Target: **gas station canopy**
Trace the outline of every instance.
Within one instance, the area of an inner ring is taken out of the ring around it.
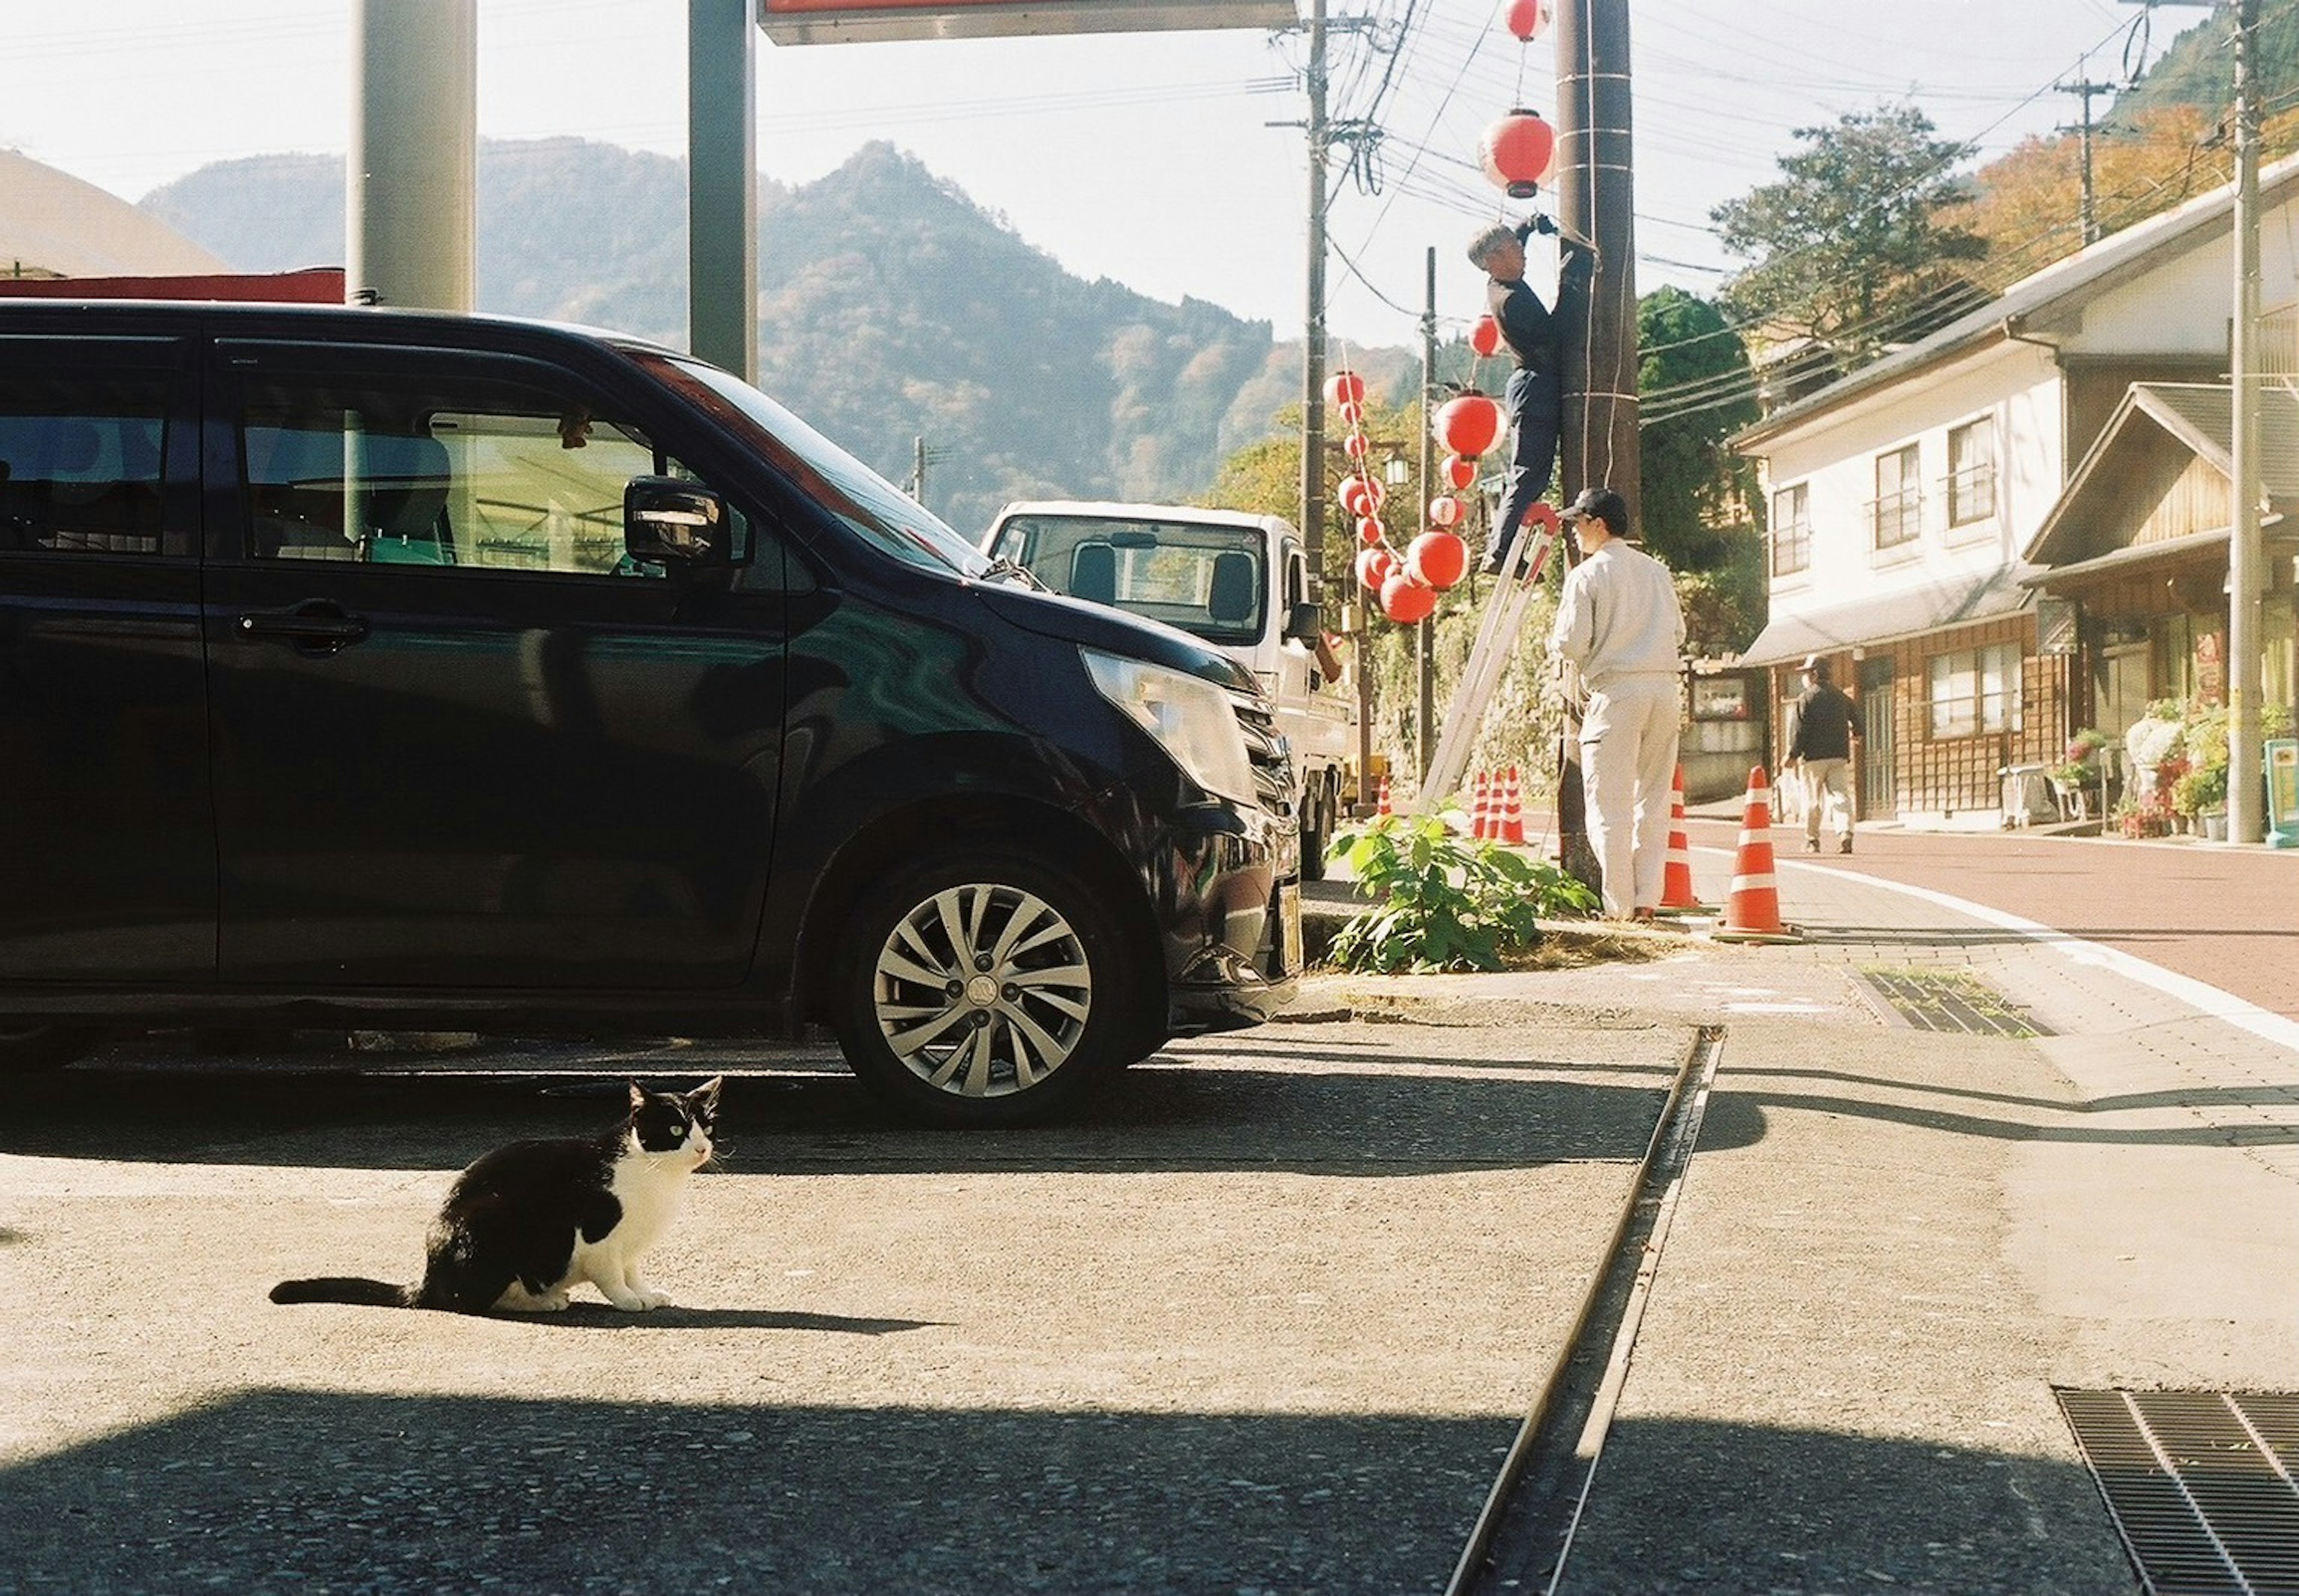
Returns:
[[[769,40],[778,45],[793,45],[1130,31],[1284,28],[1299,21],[1294,0],[760,0],[759,26]]]

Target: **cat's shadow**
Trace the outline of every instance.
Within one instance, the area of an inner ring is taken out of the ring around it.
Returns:
[[[761,1329],[874,1335],[937,1327],[938,1322],[889,1318],[869,1318],[816,1313],[760,1309],[668,1307],[644,1312],[623,1312],[602,1303],[575,1302],[562,1311],[549,1313],[498,1312],[486,1316],[501,1320],[544,1326],[593,1330],[660,1329],[683,1330]]]

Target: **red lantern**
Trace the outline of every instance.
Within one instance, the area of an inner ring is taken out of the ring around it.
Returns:
[[[1481,357],[1488,357],[1495,354],[1500,345],[1502,336],[1497,320],[1490,313],[1479,317],[1473,326],[1469,337],[1470,345],[1476,354]]]
[[[1434,611],[1437,596],[1434,589],[1415,580],[1404,571],[1393,571],[1383,582],[1380,590],[1380,602],[1383,613],[1392,621],[1401,625],[1414,624],[1427,618]]]
[[[1479,456],[1490,449],[1501,435],[1503,419],[1499,406],[1490,398],[1472,389],[1445,404],[1436,413],[1434,429],[1438,440],[1452,454],[1464,457]]]
[[[1511,33],[1522,42],[1530,43],[1544,31],[1550,19],[1548,0],[1513,0],[1506,16],[1506,24]]]
[[[1352,402],[1341,403],[1335,408],[1341,421],[1353,428],[1361,426],[1365,418],[1365,406],[1360,403]]]
[[[1342,370],[1329,379],[1325,391],[1328,401],[1336,406],[1362,403],[1365,395],[1363,379],[1351,370]]]
[[[1380,520],[1367,514],[1357,521],[1357,531],[1362,542],[1368,545],[1379,544],[1384,540],[1385,531]]]
[[[1343,478],[1336,486],[1336,498],[1341,508],[1353,517],[1370,514],[1374,506],[1368,496],[1373,485],[1365,479],[1353,475]]]
[[[1454,586],[1466,572],[1469,553],[1465,540],[1448,531],[1432,531],[1415,537],[1407,549],[1405,569],[1410,576],[1433,589],[1441,590]]]
[[[1534,196],[1553,169],[1556,145],[1555,129],[1532,111],[1518,107],[1488,128],[1481,143],[1485,174],[1513,198],[1528,199]]]
[[[1357,574],[1360,584],[1377,595],[1394,569],[1395,561],[1392,553],[1385,548],[1374,547],[1362,550],[1357,559]]]
[[[1430,521],[1439,529],[1448,528],[1457,524],[1465,509],[1460,501],[1449,495],[1440,495],[1432,499],[1428,507]]]
[[[1456,456],[1448,456],[1440,469],[1442,475],[1454,490],[1465,490],[1471,487],[1476,479],[1477,467],[1473,461]]]
[[[1353,460],[1363,460],[1369,451],[1369,441],[1364,433],[1352,432],[1345,437],[1343,444],[1344,453]]]

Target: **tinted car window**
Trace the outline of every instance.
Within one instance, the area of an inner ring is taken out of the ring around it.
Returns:
[[[738,436],[818,504],[872,545],[909,563],[928,569],[982,576],[989,562],[944,522],[764,394],[725,372],[703,363],[643,351],[634,351],[636,362]]]
[[[624,553],[624,488],[637,476],[690,474],[635,425],[596,412],[585,400],[516,383],[469,378],[328,381],[273,377],[251,382],[245,393],[240,428],[247,490],[249,553],[257,560],[310,560],[612,577],[660,577],[661,567],[632,561]]]
[[[162,476],[166,438],[166,405],[160,380],[125,373],[58,375],[12,370],[0,373],[0,550],[91,554],[157,555],[162,550]]]

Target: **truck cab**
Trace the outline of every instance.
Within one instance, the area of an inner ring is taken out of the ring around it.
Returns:
[[[1313,879],[1322,873],[1324,848],[1357,776],[1360,720],[1355,693],[1320,662],[1320,610],[1300,533],[1282,518],[1222,509],[1100,502],[1045,501],[1010,503],[1000,511],[980,544],[986,556],[1017,566],[1056,593],[1100,603],[1192,635],[1251,670],[1271,699],[1296,772],[1303,873]]]

